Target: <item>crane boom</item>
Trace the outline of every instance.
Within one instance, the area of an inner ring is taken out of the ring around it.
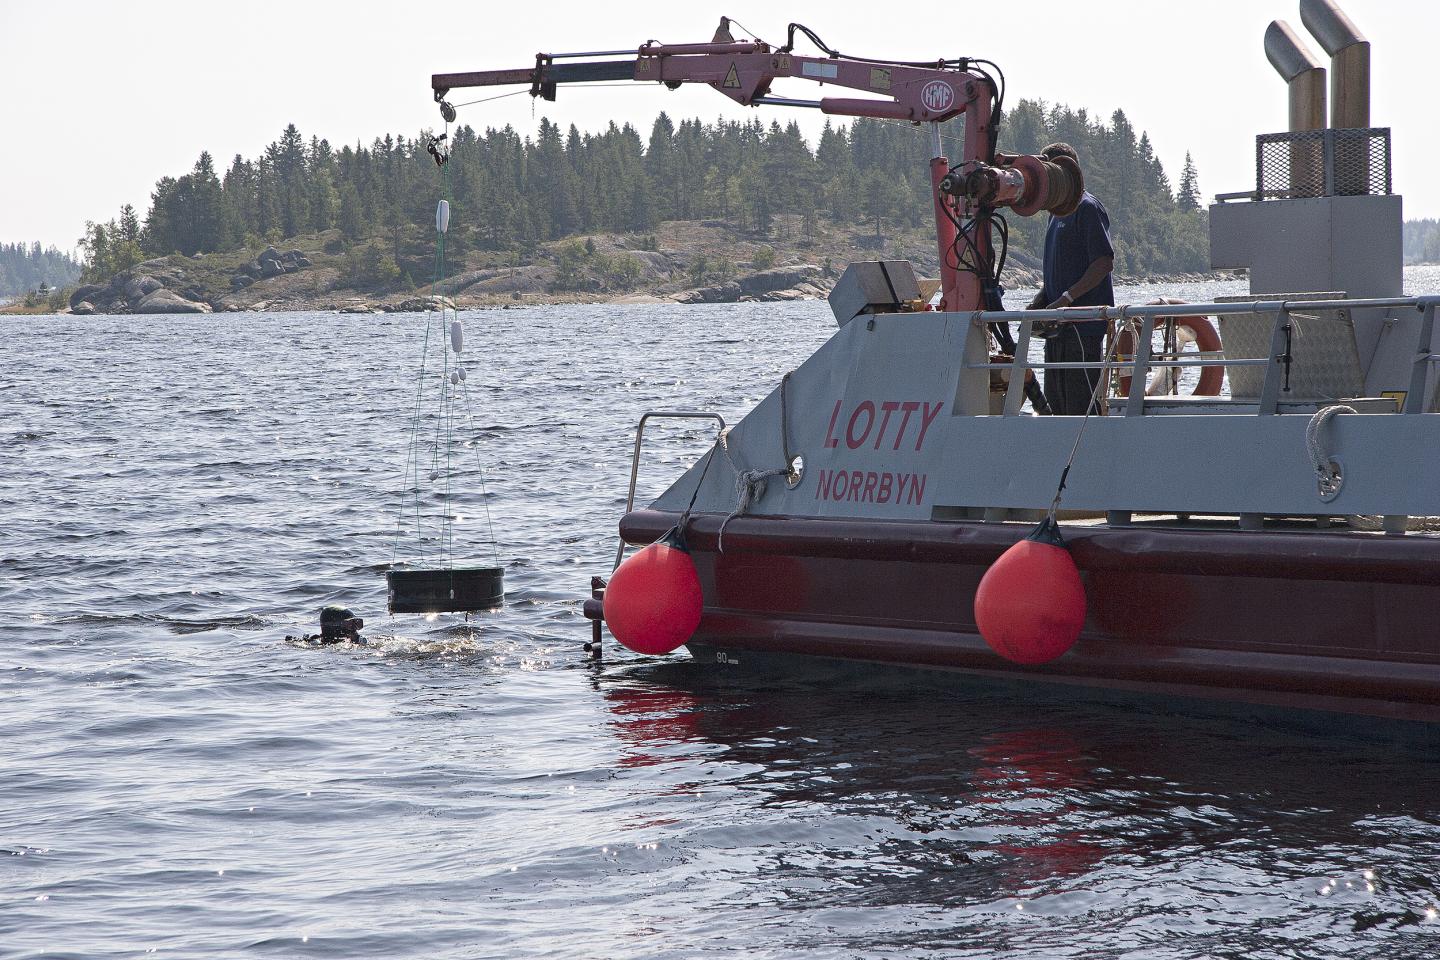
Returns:
[[[1067,180],[1071,172],[1031,157],[998,157],[995,148],[1003,92],[979,61],[964,59],[915,63],[848,57],[824,46],[808,28],[791,23],[787,44],[778,48],[757,40],[737,41],[730,37],[725,17],[712,42],[685,44],[646,43],[635,49],[537,54],[533,67],[435,74],[430,78],[433,94],[449,121],[455,113],[445,99],[450,90],[528,84],[532,96],[554,101],[559,85],[626,80],[660,83],[673,90],[684,84],[706,84],[741,105],[811,107],[827,114],[929,124],[930,134],[930,172],[941,274],[942,309],[969,310],[996,308],[998,277],[991,237],[991,216],[995,207],[1008,205],[1024,215],[1055,207],[1061,197],[1078,196],[1078,180]],[[772,95],[772,82],[789,79],[804,80],[871,94],[803,100]],[[963,160],[953,168],[943,150],[940,124],[963,115]],[[802,31],[828,55],[823,57],[794,54],[795,31]]]
[[[438,99],[456,88],[529,84],[532,94],[553,101],[558,84],[626,80],[660,82],[673,88],[686,83],[705,83],[742,105],[759,105],[776,100],[768,95],[775,79],[794,78],[879,94],[871,98],[824,98],[812,101],[783,100],[786,105],[813,106],[828,114],[940,123],[963,113],[969,103],[996,95],[986,76],[951,66],[918,67],[914,65],[804,56],[773,50],[759,41],[675,45],[645,44],[623,59],[592,59],[612,53],[537,54],[534,67],[432,75],[432,87]]]

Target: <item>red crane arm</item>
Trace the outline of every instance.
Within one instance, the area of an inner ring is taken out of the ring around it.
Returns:
[[[743,105],[769,104],[815,107],[828,114],[926,122],[943,122],[964,113],[969,105],[979,102],[986,105],[982,134],[988,131],[989,105],[996,93],[986,75],[952,67],[921,67],[909,64],[872,62],[839,57],[814,57],[773,50],[759,41],[670,45],[646,44],[624,59],[596,60],[605,54],[537,54],[535,67],[433,75],[431,84],[438,100],[455,88],[529,84],[532,94],[553,100],[558,84],[626,80],[662,82],[673,88],[685,83],[704,83]],[[872,98],[824,98],[812,101],[772,97],[769,92],[773,80],[791,77],[880,95]]]
[[[993,306],[998,278],[990,227],[993,210],[1004,205],[1028,216],[1044,208],[1058,212],[1078,201],[1083,185],[1079,171],[1033,157],[996,157],[993,145],[999,92],[987,72],[972,65],[987,61],[941,60],[926,64],[876,61],[843,56],[827,47],[808,28],[792,23],[789,44],[776,50],[761,41],[733,41],[723,19],[714,42],[689,44],[646,44],[635,49],[536,55],[534,67],[432,75],[431,86],[448,122],[456,115],[444,98],[452,89],[529,84],[531,95],[554,101],[558,84],[630,80],[659,82],[672,89],[687,83],[705,83],[743,106],[776,105],[818,108],[826,114],[929,123],[931,139],[930,169],[942,285],[942,309],[977,310]],[[771,85],[776,79],[800,79],[873,94],[869,97],[826,97],[813,101],[772,96]],[[964,116],[964,159],[952,170],[941,144],[940,122]],[[796,29],[807,34],[828,57],[806,56],[791,53]]]

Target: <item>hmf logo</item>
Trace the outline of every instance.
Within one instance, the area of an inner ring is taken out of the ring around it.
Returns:
[[[950,84],[942,80],[932,80],[923,87],[921,93],[922,104],[929,110],[938,113],[947,111],[953,106],[955,98],[954,91]]]

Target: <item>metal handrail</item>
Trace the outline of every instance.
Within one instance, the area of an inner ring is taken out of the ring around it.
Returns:
[[[696,411],[665,411],[648,411],[639,418],[633,449],[630,479],[625,511],[627,514],[633,510],[635,493],[637,485],[639,463],[645,426],[650,419],[714,419],[718,424],[719,431],[724,431],[726,423],[722,416],[715,413]],[[626,544],[622,535],[612,570],[618,567],[623,558]]]
[[[1274,368],[1278,361],[1289,358],[1286,336],[1292,309],[1308,313],[1331,310],[1341,311],[1414,308],[1423,314],[1421,347],[1415,362],[1416,374],[1412,376],[1412,390],[1402,408],[1405,413],[1420,412],[1421,402],[1415,392],[1423,389],[1424,372],[1434,360],[1429,341],[1433,319],[1440,296],[1296,301],[1258,299],[1247,302],[1158,304],[1082,307],[1039,310],[973,311],[970,318],[973,325],[988,328],[989,324],[1018,322],[1020,326],[1012,362],[965,364],[971,370],[1011,370],[1011,377],[1003,408],[1003,416],[1018,415],[1023,399],[1022,385],[1029,370],[1130,370],[1133,378],[1126,415],[1141,415],[1145,399],[1144,382],[1152,368],[1266,366],[1267,372],[1258,411],[1261,415],[1277,412],[1279,380]],[[1150,343],[1158,319],[1185,316],[1218,316],[1274,313],[1275,319],[1270,355],[1263,358],[1216,358],[1212,350],[1188,359],[1153,360]],[[1098,320],[1123,322],[1136,319],[1142,324],[1134,355],[1128,360],[1112,359],[1090,362],[1031,362],[1027,354],[1035,322],[1079,323]]]
[[[1199,367],[1265,365],[1270,361],[1265,358],[1244,358],[1228,359],[1198,358],[1194,360],[1152,361],[1144,365],[1148,368],[1161,367]],[[1135,360],[1123,361],[1098,361],[1032,362],[1025,365],[1026,369],[1128,369],[1137,365]],[[967,365],[967,369],[1011,369],[1016,365],[1012,362]]]
[[[1157,304],[1085,307],[1037,310],[971,311],[972,323],[980,327],[999,322],[1054,321],[1065,323],[1204,315],[1216,316],[1252,313],[1279,313],[1283,311],[1394,309],[1412,307],[1421,310],[1440,304],[1440,296],[1430,296],[1321,301],[1310,300],[1294,301],[1256,299],[1252,301],[1216,303]]]

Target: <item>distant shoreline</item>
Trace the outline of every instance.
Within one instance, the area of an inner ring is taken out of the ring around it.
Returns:
[[[917,277],[936,277],[940,269],[934,238],[924,227],[894,223],[877,233],[875,226],[807,221],[802,215],[776,214],[766,232],[744,230],[722,220],[671,220],[646,233],[592,233],[510,250],[461,245],[445,278],[432,285],[425,282],[432,270],[434,235],[410,226],[391,236],[352,243],[337,228],[299,236],[277,244],[187,256],[173,254],[131,264],[114,274],[67,291],[72,314],[137,314],[325,311],[363,313],[425,310],[434,294],[462,309],[562,304],[755,302],[824,299],[850,262],[903,259],[912,263]],[[1039,281],[1041,262],[1018,247],[1011,247],[1003,281],[1009,290],[1034,289]],[[1221,276],[1206,271],[1124,277],[1122,283],[1195,283]]]
[[[643,305],[748,304],[768,302],[824,301],[834,277],[803,294],[790,287],[759,296],[745,296],[732,300],[684,299],[685,290],[681,295],[634,290],[597,295],[593,293],[528,293],[516,295],[465,296],[447,297],[420,291],[371,297],[360,294],[350,296],[290,297],[274,302],[262,301],[229,309],[167,311],[158,309],[139,312],[132,310],[109,311],[95,310],[83,316],[106,316],[180,315],[187,313],[343,313],[364,315],[426,312],[439,306],[463,311],[525,309],[571,305]],[[1186,285],[1243,280],[1245,276],[1229,271],[1138,277],[1118,276],[1113,283],[1118,290],[1142,286]],[[55,312],[42,307],[17,308],[18,300],[0,306],[0,316],[81,316],[73,311]],[[1010,293],[1028,292],[1035,289],[1034,284],[1009,286]]]

